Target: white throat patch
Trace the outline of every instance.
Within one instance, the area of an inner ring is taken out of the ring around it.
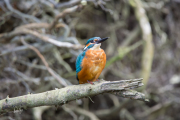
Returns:
[[[101,44],[100,42],[99,44],[95,44],[92,48],[89,49],[93,50],[98,50],[102,48],[100,48]]]

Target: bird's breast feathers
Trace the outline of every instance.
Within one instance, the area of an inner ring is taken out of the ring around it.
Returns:
[[[91,49],[87,50],[87,51],[84,58],[82,62],[82,69],[86,69],[84,70],[90,74],[98,74],[100,71],[101,73],[104,68],[106,63],[106,55],[103,49],[96,50],[92,50]]]
[[[87,61],[88,63],[88,61],[94,64],[97,64],[103,62],[103,63],[106,62],[106,55],[103,49],[96,50],[92,50],[90,49],[86,52],[85,57],[85,58]]]

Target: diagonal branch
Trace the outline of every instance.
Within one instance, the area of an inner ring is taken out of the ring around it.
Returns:
[[[41,93],[35,94],[30,94],[22,96],[11,98],[7,97],[6,99],[0,100],[0,114],[8,112],[15,110],[20,110],[34,107],[43,106],[62,105],[74,100],[80,99],[86,97],[92,96],[104,93],[110,93],[115,94],[122,97],[127,98],[135,99],[144,101],[148,101],[149,100],[145,99],[145,95],[136,91],[130,90],[128,89],[139,87],[143,85],[142,80],[143,79],[132,79],[130,80],[110,81],[106,81],[102,80],[99,82],[95,82],[95,84],[93,85],[89,84],[85,84],[75,85],[70,86],[60,89],[53,90]]]
[[[25,45],[27,46],[35,52],[36,52],[36,53],[40,58],[46,67],[48,71],[53,77],[57,79],[58,82],[64,86],[67,86],[67,84],[63,78],[61,77],[56,73],[55,72],[54,70],[50,68],[44,57],[39,51],[38,49],[33,46],[32,46],[25,42],[26,41],[22,38],[21,37],[21,42]]]

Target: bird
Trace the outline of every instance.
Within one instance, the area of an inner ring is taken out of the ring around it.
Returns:
[[[99,37],[92,37],[94,38],[90,38],[86,43],[82,53],[79,54],[76,60],[76,77],[79,82],[79,84],[82,84],[89,83],[93,85],[95,81],[99,81],[98,77],[99,77],[106,64],[106,55],[103,49],[100,48],[102,42],[106,41],[109,37],[103,38],[102,39]]]

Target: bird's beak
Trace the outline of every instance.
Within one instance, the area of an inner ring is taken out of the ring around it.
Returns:
[[[107,40],[109,37],[105,37],[107,38],[103,38],[95,42],[98,43],[96,44],[101,43]]]

